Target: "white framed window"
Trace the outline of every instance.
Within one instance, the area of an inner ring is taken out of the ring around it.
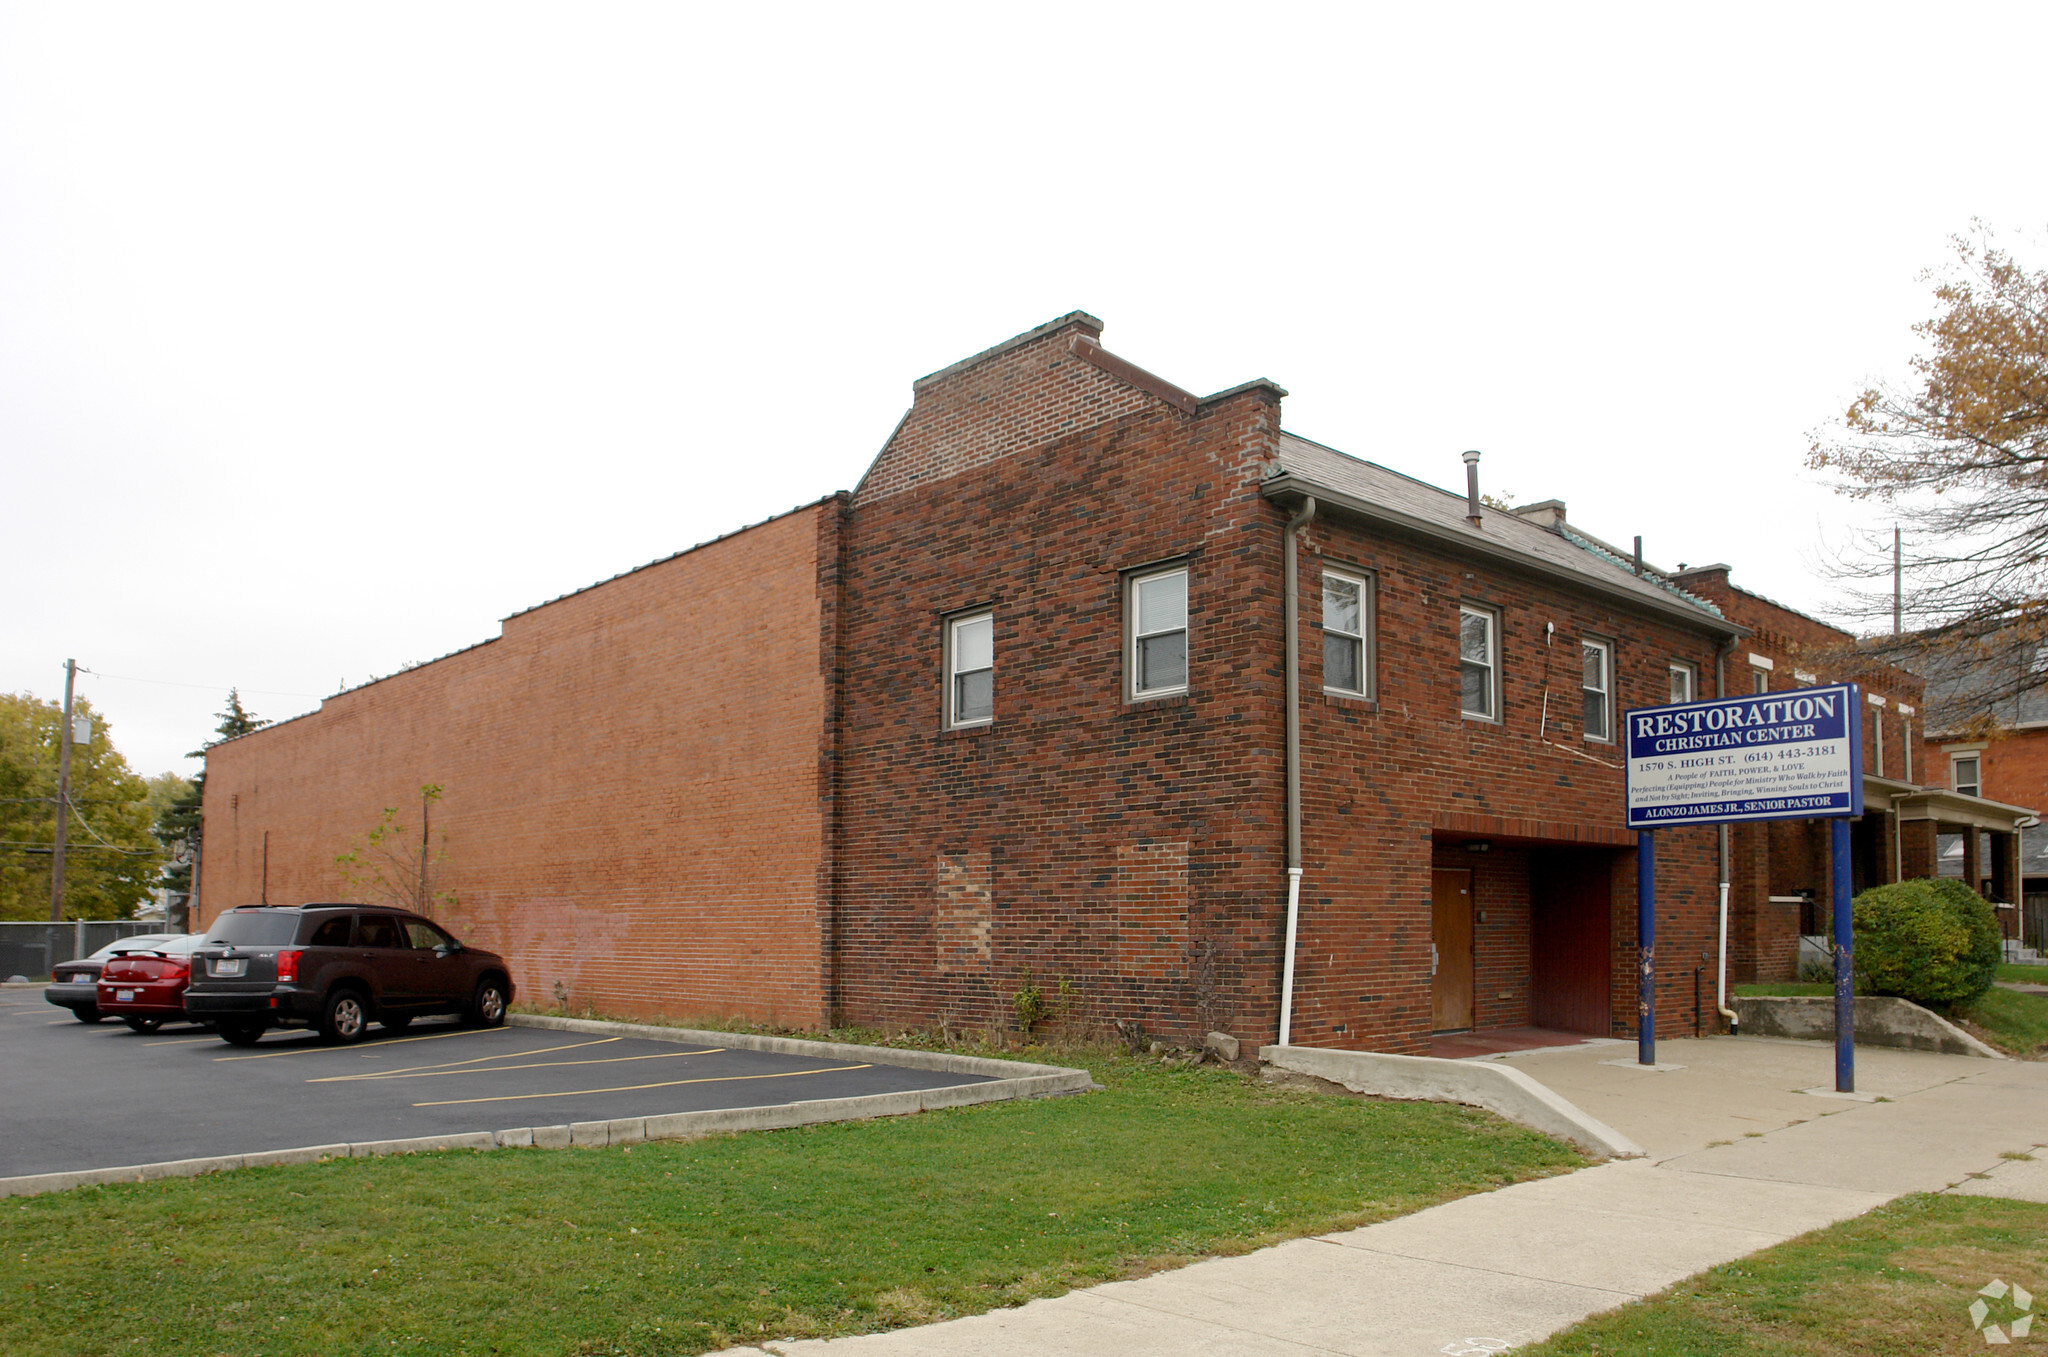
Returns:
[[[1769,692],[1770,672],[1762,668],[1752,668],[1752,692],[1758,694],[1763,694]]]
[[[989,611],[951,618],[946,625],[947,725],[954,728],[987,724],[993,720],[993,615]]]
[[[1674,661],[1669,663],[1669,700],[1671,704],[1687,703],[1695,700],[1697,689],[1697,679],[1695,667],[1688,663]]]
[[[1492,610],[1472,605],[1462,605],[1460,611],[1459,644],[1460,674],[1460,709],[1463,716],[1497,721],[1499,704],[1498,616]]]
[[[1612,741],[1613,649],[1611,642],[1585,637],[1582,641],[1582,682],[1583,734],[1588,740]]]
[[[1960,795],[1981,796],[1981,769],[1980,754],[1973,753],[1957,754],[1951,756],[1952,789]]]
[[[1185,693],[1188,688],[1188,571],[1184,566],[1130,577],[1126,607],[1129,643],[1126,660],[1128,696],[1133,699]]]
[[[1372,696],[1372,659],[1370,639],[1372,631],[1373,591],[1370,577],[1325,571],[1323,578],[1324,690],[1329,693],[1364,698]]]

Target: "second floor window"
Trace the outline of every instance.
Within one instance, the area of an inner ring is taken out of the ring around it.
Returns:
[[[1359,697],[1371,696],[1368,639],[1371,623],[1371,587],[1365,579],[1326,571],[1323,577],[1324,687],[1327,692]]]
[[[1952,756],[1952,788],[1958,793],[1971,796],[1981,796],[1980,757],[1975,754]]]
[[[1497,720],[1498,700],[1498,623],[1496,615],[1485,609],[1468,605],[1461,607],[1459,640],[1460,660],[1461,713],[1466,716]]]
[[[988,723],[993,718],[993,617],[989,612],[951,619],[947,634],[948,700],[947,722],[950,727]]]
[[[1695,671],[1691,665],[1672,661],[1669,665],[1669,703],[1674,704],[1687,703],[1695,700]]]
[[[1130,651],[1127,659],[1131,697],[1138,698],[1185,692],[1188,686],[1188,645],[1187,570],[1183,567],[1132,578],[1129,588]]]
[[[1587,639],[1582,641],[1583,734],[1587,739],[1605,741],[1612,740],[1612,648],[1609,642]]]

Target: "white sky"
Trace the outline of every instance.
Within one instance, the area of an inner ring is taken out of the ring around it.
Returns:
[[[1109,349],[1201,394],[1263,375],[1291,389],[1283,419],[1295,431],[1453,489],[1474,446],[1490,492],[1568,501],[1573,520],[1660,563],[1731,561],[1742,585],[1823,614],[1833,596],[1812,566],[1861,512],[1803,471],[1806,442],[1870,377],[1902,373],[1931,300],[1919,275],[1976,216],[2013,235],[2048,220],[2037,89],[2017,55],[2042,50],[2048,7],[2020,6],[1138,6],[215,4],[0,3],[0,482],[6,541],[0,689],[58,697],[67,655],[137,772],[190,771],[231,683],[262,716],[292,716],[338,688],[488,638],[504,615],[853,484],[909,402],[912,379],[1075,308],[1104,317]]]

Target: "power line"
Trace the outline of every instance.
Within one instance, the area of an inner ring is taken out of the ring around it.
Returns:
[[[99,678],[164,686],[174,686],[220,692],[223,688],[235,691],[245,691],[253,695],[268,696],[284,696],[304,698],[321,698],[331,694],[309,693],[281,690],[241,689],[235,684],[210,684],[114,675],[80,666],[80,672],[87,673]]]
[[[86,843],[67,846],[67,851],[109,851],[129,856],[144,857],[151,856],[160,850],[146,849],[126,849],[110,845]],[[39,854],[50,854],[54,852],[53,845],[45,843],[0,841],[0,848],[9,849]]]

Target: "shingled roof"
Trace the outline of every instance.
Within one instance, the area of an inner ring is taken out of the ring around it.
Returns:
[[[1268,499],[1312,495],[1327,509],[1363,517],[1383,527],[1598,593],[1724,636],[1746,636],[1747,629],[1725,618],[1717,607],[1649,571],[1641,576],[1597,540],[1573,531],[1560,520],[1548,526],[1505,510],[1485,509],[1477,528],[1467,519],[1467,498],[1285,431],[1279,436],[1276,462],[1260,485]]]

